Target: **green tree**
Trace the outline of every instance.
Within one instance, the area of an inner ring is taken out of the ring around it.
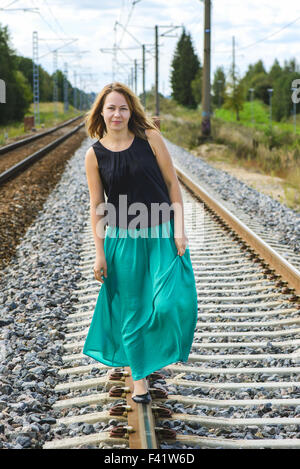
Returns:
[[[262,60],[260,60],[255,64],[250,64],[248,67],[248,69],[245,74],[242,80],[245,83],[247,83],[247,86],[250,85],[252,79],[257,75],[263,74],[263,75],[267,76],[267,71],[266,71],[264,66]]]
[[[53,97],[53,83],[51,75],[47,72],[40,66],[39,67],[39,76],[40,96],[40,100],[44,102],[48,102],[52,101]]]
[[[171,80],[170,78],[172,92],[171,95],[178,103],[191,108],[197,108],[197,102],[194,95],[191,83],[195,79],[200,67],[200,62],[196,54],[195,54],[190,35],[186,33],[184,28],[182,34],[177,44],[171,66]]]
[[[28,81],[21,71],[17,70],[15,72],[15,81],[16,85],[15,92],[15,101],[16,105],[14,115],[14,120],[20,120],[24,118],[25,113],[29,110],[33,97],[30,85],[29,85]]]
[[[299,73],[300,71],[299,64],[298,66],[295,58],[291,58],[290,60],[285,60],[284,62],[284,66],[283,71],[287,73],[291,73],[295,72]]]
[[[1,65],[0,74],[0,78],[5,81],[6,91],[6,103],[0,104],[1,113],[0,114],[0,123],[3,124],[13,119],[14,108],[12,104],[13,98],[14,89],[13,85],[14,81],[14,76],[13,69],[14,71],[13,51],[10,46],[10,41],[9,34],[7,26],[3,27],[0,24],[0,61]]]
[[[248,96],[247,94],[248,99],[250,94],[249,89],[250,87],[254,89],[254,98],[256,98],[261,100],[266,104],[270,103],[269,102],[269,97],[268,88],[272,88],[272,79],[267,75],[269,74],[262,73],[258,73],[252,77],[250,81],[250,86],[249,85],[248,91]]]
[[[194,79],[192,80],[191,84],[191,88],[194,99],[197,104],[200,104],[202,100],[202,68],[199,68]]]
[[[6,103],[1,104],[0,123],[5,124],[17,120],[22,119],[26,112],[31,101],[30,96],[30,87],[26,78],[21,72],[17,70],[17,63],[15,51],[11,48],[9,31],[7,26],[3,27],[0,23],[0,61],[1,65],[0,74],[1,74],[0,78],[5,81],[6,87]]]
[[[52,101],[53,97],[53,85],[52,78],[49,73],[44,70],[42,66],[39,65],[39,92],[40,102],[47,102]],[[33,63],[32,59],[27,57],[17,56],[17,64],[18,70],[22,71],[23,74],[27,79],[32,91],[33,91]]]
[[[272,85],[282,74],[282,69],[277,59],[275,59],[273,64],[269,72],[269,76],[272,82]]]
[[[267,90],[272,84],[268,77],[268,74],[261,59],[257,63],[249,65],[247,70],[244,76],[241,80],[246,94],[246,98],[248,101],[251,99],[251,95],[249,89],[254,87],[254,99],[262,99],[267,105],[268,99],[268,94]]]
[[[223,67],[217,67],[216,72],[215,70],[214,78],[212,86],[212,104],[218,107],[220,106],[220,107],[224,104],[226,83],[226,78]]]
[[[244,83],[238,76],[237,72],[231,68],[229,75],[229,79],[227,82],[225,93],[225,101],[223,106],[225,109],[229,109],[233,110],[236,114],[236,120],[240,120],[239,112],[243,109],[243,105],[245,98],[245,87]]]
[[[272,106],[272,115],[275,120],[280,121],[289,118],[292,112],[293,106],[292,99],[292,90],[291,90],[293,79],[299,79],[299,73],[295,71],[291,73],[286,71],[275,81],[273,89]]]

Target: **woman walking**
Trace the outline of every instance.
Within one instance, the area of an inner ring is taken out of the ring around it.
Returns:
[[[91,222],[96,251],[94,273],[96,280],[102,283],[89,330],[84,344],[83,353],[108,366],[117,367],[130,366],[134,385],[133,400],[140,403],[149,403],[151,399],[146,383],[146,376],[174,362],[187,361],[192,343],[197,320],[197,295],[194,276],[184,224],[183,201],[175,169],[160,132],[147,116],[137,96],[125,84],[114,82],[104,87],[97,97],[86,119],[86,127],[89,135],[98,139],[86,152],[85,165],[90,197]],[[104,191],[108,199],[105,203]]]

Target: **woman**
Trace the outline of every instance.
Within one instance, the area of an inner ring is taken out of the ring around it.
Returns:
[[[91,324],[83,349],[83,353],[106,365],[116,367],[130,366],[134,385],[133,400],[140,403],[149,403],[151,399],[146,382],[146,376],[174,362],[187,361],[192,343],[197,320],[197,294],[186,234],[184,228],[183,201],[175,169],[160,132],[146,115],[138,97],[124,84],[116,82],[103,87],[86,118],[86,128],[89,135],[98,139],[86,152],[85,165],[90,197],[91,224],[96,248],[94,271],[95,279],[102,283]],[[136,206],[142,212],[140,216],[136,216]],[[157,206],[164,208],[157,213]],[[107,197],[107,204],[104,199],[104,191]]]

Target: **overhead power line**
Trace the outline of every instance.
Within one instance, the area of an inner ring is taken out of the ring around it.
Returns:
[[[296,22],[300,19],[300,16],[296,18],[296,19],[280,28],[280,29],[252,43],[246,46],[237,47],[237,49],[241,50],[246,49],[252,47],[257,44],[264,41],[277,34],[288,27]],[[214,51],[214,53],[226,53],[231,51],[227,50],[225,51]]]

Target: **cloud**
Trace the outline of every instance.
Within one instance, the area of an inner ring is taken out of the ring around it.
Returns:
[[[79,38],[75,44],[65,49],[69,51],[76,50],[89,51],[82,53],[80,61],[75,56],[59,53],[59,67],[62,68],[65,61],[69,64],[71,82],[74,70],[84,73],[96,73],[96,80],[86,85],[97,91],[112,78],[112,66],[114,62],[116,73],[115,78],[125,82],[131,72],[135,58],[141,63],[141,49],[125,50],[117,54],[118,63],[126,64],[126,72],[121,65],[116,64],[114,55],[110,53],[100,53],[100,48],[112,49],[115,42],[119,43],[122,37],[121,47],[129,47],[138,46],[131,33],[139,42],[152,45],[146,47],[154,52],[154,25],[183,25],[190,34],[198,57],[203,65],[203,26],[204,10],[203,1],[193,0],[142,0],[131,10],[132,0],[49,0],[43,1],[31,0],[31,2],[18,2],[22,6],[36,6],[40,8],[40,15],[20,12],[10,13],[1,12],[1,25],[7,24],[11,32],[12,45],[21,55],[32,57],[32,31],[38,31],[40,56],[61,45],[60,37]],[[298,30],[300,21],[290,26],[271,38],[245,50],[241,49],[274,32],[300,15],[295,9],[293,0],[267,2],[263,0],[255,0],[239,2],[235,0],[212,0],[212,61],[211,66],[212,78],[215,68],[222,65],[228,71],[232,61],[232,35],[236,38],[236,65],[241,74],[245,73],[249,65],[263,58],[266,68],[273,64],[275,56],[282,65],[284,60],[294,56],[298,49]],[[177,42],[181,33],[179,29],[171,34],[179,37],[160,37],[160,55],[159,60],[160,78],[160,91],[170,94],[170,66]],[[146,88],[148,89],[154,84],[154,57],[147,53],[146,76]],[[49,73],[53,73],[53,57],[50,53],[41,60],[41,64]],[[128,20],[128,34],[119,26],[114,30],[116,20],[126,26]],[[141,92],[141,71],[138,77],[138,92]],[[160,27],[158,32],[163,33],[168,29]]]

